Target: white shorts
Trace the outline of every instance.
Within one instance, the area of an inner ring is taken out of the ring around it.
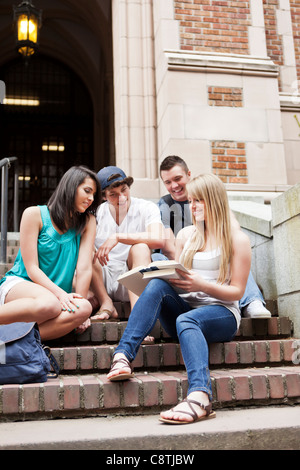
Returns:
[[[6,296],[11,289],[13,287],[17,284],[25,281],[23,278],[16,276],[8,276],[4,282],[4,283],[1,284],[0,289],[0,306],[3,305],[4,305]]]
[[[112,300],[116,301],[129,302],[128,290],[122,285],[117,281],[118,277],[128,271],[128,267],[126,261],[121,261],[113,260],[108,263],[110,264],[102,267],[103,276],[104,284],[106,288],[108,294]]]

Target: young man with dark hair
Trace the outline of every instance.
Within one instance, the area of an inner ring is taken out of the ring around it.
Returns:
[[[162,253],[169,259],[175,259],[175,238],[180,230],[184,227],[192,224],[191,214],[187,197],[186,184],[191,180],[191,172],[183,159],[177,156],[169,156],[163,160],[160,166],[160,175],[165,186],[169,193],[161,198],[158,203],[161,214],[162,221],[166,231],[166,242]]]
[[[166,241],[164,246],[159,253],[154,253],[151,259],[156,260],[164,258],[174,259],[175,255],[175,238],[178,232],[184,227],[192,224],[186,187],[191,178],[191,173],[185,161],[180,156],[168,156],[162,162],[160,166],[160,176],[169,194],[161,198],[158,203],[161,212],[161,216],[166,232]],[[251,272],[250,273],[243,298],[239,302],[240,308],[244,317],[257,318],[267,318],[271,317],[271,313],[265,308],[265,302],[261,292],[256,283]],[[240,226],[232,213],[232,225],[234,230],[240,230]]]

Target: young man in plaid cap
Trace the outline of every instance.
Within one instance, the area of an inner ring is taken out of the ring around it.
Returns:
[[[122,169],[114,166],[109,166],[100,170],[97,175],[101,185],[105,201],[99,207],[97,213],[97,230],[95,242],[94,273],[91,287],[101,307],[93,319],[104,320],[117,318],[117,313],[112,301],[130,301],[132,309],[138,297],[116,281],[120,275],[133,268],[140,265],[148,265],[151,261],[151,249],[163,249],[165,242],[165,230],[161,220],[160,211],[156,204],[150,201],[135,197],[131,197],[130,190],[134,178],[126,175]]]

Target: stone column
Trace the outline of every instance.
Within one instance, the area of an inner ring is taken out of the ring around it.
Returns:
[[[287,172],[288,183],[292,185],[298,183],[300,179],[300,165],[299,161],[300,143],[299,137],[300,119],[300,101],[299,82],[297,76],[297,67],[295,53],[297,45],[294,41],[294,37],[297,33],[293,31],[290,0],[280,0],[278,4],[278,8],[276,12],[277,22],[277,31],[282,40],[283,50],[283,65],[280,66],[280,75],[282,90],[280,94],[281,114]]]
[[[283,56],[284,64],[280,68],[281,84],[283,93],[297,93],[298,91],[297,75],[294,40],[290,6],[290,0],[279,0],[279,7],[276,12],[277,22],[277,29],[278,35],[282,38],[283,50]]]
[[[265,57],[268,55],[267,52],[266,40],[265,27],[263,5],[263,0],[250,0],[250,4],[252,24],[248,27],[249,41],[249,47],[250,55],[254,56]]]
[[[135,181],[133,188],[133,193],[138,196],[151,197],[156,193],[158,194],[156,119],[156,103],[154,57],[152,0],[113,0],[112,5],[113,31],[114,81],[115,133],[116,165],[121,167],[128,174],[134,177]]]
[[[298,184],[279,196],[271,202],[273,221],[274,253],[278,300],[278,311],[280,316],[289,316],[294,324],[294,336],[300,338],[300,239],[299,235],[300,231],[300,182]]]

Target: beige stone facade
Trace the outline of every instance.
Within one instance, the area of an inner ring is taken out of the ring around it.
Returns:
[[[44,10],[39,50],[41,55],[57,60],[68,67],[82,80],[91,98],[93,109],[93,163],[96,170],[107,164],[118,164],[135,178],[133,190],[136,195],[155,199],[166,192],[159,179],[159,164],[166,155],[179,154],[188,162],[193,174],[212,171],[222,178],[229,190],[256,191],[270,198],[300,181],[300,97],[298,84],[300,79],[300,8],[299,0],[237,0],[233,1],[195,0],[93,0],[86,2],[79,0],[35,0],[35,6]],[[17,58],[12,30],[12,10],[15,0],[3,0],[0,5],[0,67],[7,68],[12,60]]]
[[[116,163],[132,173],[136,180],[135,190],[137,195],[158,197],[164,190],[158,179],[159,164],[166,155],[175,154],[182,156],[188,163],[193,173],[212,171],[219,175],[231,190],[250,190],[277,193],[296,183],[300,176],[300,126],[297,66],[297,50],[294,41],[296,21],[300,9],[290,1],[267,2],[252,0],[244,2],[185,1],[179,2],[171,0],[114,0],[112,9],[114,48],[114,93],[115,103]]]

